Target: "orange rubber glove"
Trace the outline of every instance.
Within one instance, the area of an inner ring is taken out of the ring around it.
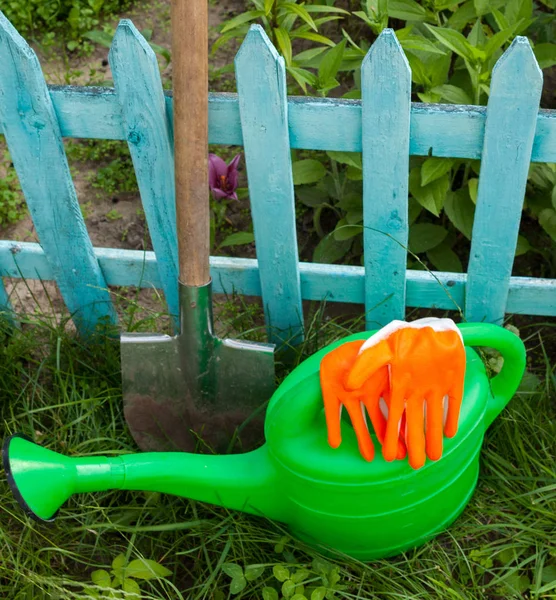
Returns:
[[[345,388],[345,381],[356,360],[364,341],[346,342],[326,355],[321,361],[320,376],[328,433],[328,440],[331,447],[336,448],[341,444],[341,416],[342,406],[346,407],[354,429],[362,456],[369,462],[374,458],[374,446],[366,423],[365,408],[368,413],[379,442],[383,442],[386,431],[386,420],[381,408],[381,399],[385,401],[386,413],[389,401],[389,393],[388,370],[386,366],[374,372],[362,382],[358,389],[351,391]],[[400,439],[396,445],[396,458],[404,458],[406,454],[405,444]]]
[[[394,321],[362,345],[345,381],[346,390],[353,392],[363,389],[369,379],[374,380],[376,374],[384,369],[385,364],[389,365],[390,397],[386,429],[383,446],[383,457],[390,462],[397,457],[402,419],[405,413],[405,439],[410,465],[416,470],[425,464],[425,455],[432,460],[437,460],[442,456],[443,436],[452,437],[456,434],[463,393],[466,358],[464,345],[459,331],[451,319],[422,319],[411,323]]]

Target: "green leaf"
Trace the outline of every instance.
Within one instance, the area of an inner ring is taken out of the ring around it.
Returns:
[[[109,573],[105,570],[96,570],[91,573],[91,579],[94,584],[98,586],[107,588],[111,586],[111,577]]]
[[[428,30],[445,46],[460,56],[470,61],[474,60],[473,47],[461,33],[453,29],[434,27],[428,24],[425,24]]]
[[[225,44],[230,40],[240,37],[244,37],[249,29],[249,25],[244,25],[234,29],[226,33],[227,34],[220,35],[211,48],[211,54],[213,55],[217,52],[219,48]]]
[[[531,587],[531,581],[527,575],[520,575],[516,572],[514,572],[504,579],[505,585],[511,590],[515,593],[517,593],[521,596],[525,592]]]
[[[291,41],[289,35],[287,31],[284,27],[279,27],[274,29],[275,37],[278,44],[279,49],[281,53],[284,58],[286,66],[290,66],[292,61],[292,50]]]
[[[67,20],[68,23],[73,30],[79,30],[80,14],[80,10],[78,6],[73,6],[68,15]]]
[[[463,271],[462,263],[457,255],[445,241],[427,252],[427,258],[437,270],[445,272],[456,272],[458,273]]]
[[[163,47],[158,45],[151,42],[149,42],[149,44],[155,53],[161,56],[165,59],[167,65],[171,62],[171,55],[169,50]]]
[[[325,587],[321,586],[313,590],[311,594],[310,600],[324,600],[327,591]]]
[[[425,186],[421,186],[421,167],[416,167],[411,170],[409,178],[409,189],[411,194],[423,207],[436,216],[438,216],[444,205],[445,200],[450,184],[448,175],[445,175],[433,181]]]
[[[332,151],[328,151],[327,154],[331,159],[341,164],[349,165],[357,169],[362,169],[362,158],[361,153],[350,152]]]
[[[542,210],[539,214],[539,223],[543,228],[550,236],[556,242],[556,211],[551,208],[547,208]]]
[[[244,590],[247,584],[246,578],[242,575],[233,578],[230,584],[230,593],[235,595],[239,593]]]
[[[346,223],[350,225],[357,225],[363,222],[363,211],[361,210],[348,211],[345,217]]]
[[[433,157],[426,159],[421,168],[421,186],[425,186],[429,183],[437,179],[450,172],[454,163],[454,160],[449,158],[436,158]]]
[[[317,5],[308,5],[304,7],[309,13],[313,12],[314,13],[335,13],[349,15],[350,13],[344,9],[338,7],[321,4]]]
[[[355,192],[350,192],[344,195],[338,203],[337,207],[347,212],[352,211],[362,211],[362,193],[353,191]]]
[[[408,204],[408,222],[411,226],[418,218],[422,211],[422,207],[415,199],[410,197]]]
[[[226,22],[220,32],[222,34],[232,30],[239,26],[257,19],[265,15],[264,11],[260,10],[255,11],[248,11],[237,16]]]
[[[87,32],[83,34],[83,37],[88,39],[100,45],[105,47],[110,48],[112,43],[113,38],[113,34],[110,34],[104,31],[98,30],[93,30]]]
[[[368,25],[372,28],[375,24],[376,23],[372,21],[364,11],[354,11],[353,14],[362,20]]]
[[[279,600],[279,596],[277,591],[273,588],[269,587],[265,587],[264,589],[263,587],[262,594],[263,600]]]
[[[541,576],[541,580],[543,584],[547,584],[551,583],[556,580],[556,564],[548,564],[543,567]]]
[[[362,181],[363,179],[363,172],[361,168],[357,168],[350,165],[347,169],[346,172],[346,176],[349,180],[354,181]]]
[[[315,88],[317,87],[318,81],[315,75],[308,71],[304,69],[297,67],[286,67],[287,72],[291,74],[306,94],[307,93],[306,86],[307,84]]]
[[[491,1],[489,0],[474,0],[475,11],[476,11],[477,16],[481,16],[485,14],[487,14],[491,12]]]
[[[128,578],[123,579],[122,590],[128,594],[134,594],[140,598],[141,596],[141,591],[138,583],[132,579]]]
[[[443,242],[449,232],[446,229],[438,225],[427,223],[421,223],[410,226],[409,237],[409,250],[414,253],[417,254],[431,250]]]
[[[472,178],[468,180],[469,195],[474,205],[475,203],[475,206],[477,202],[478,190],[478,179],[476,178]]]
[[[274,576],[279,582],[283,582],[289,578],[290,574],[288,569],[282,565],[275,565],[273,568],[273,572]]]
[[[292,597],[294,593],[296,585],[291,579],[287,579],[283,584],[281,590],[282,588],[282,593],[284,597],[284,598],[288,599]]]
[[[412,80],[416,83],[427,87],[431,85],[431,81],[426,67],[424,63],[418,57],[411,53],[407,53],[407,58],[410,65],[411,70]]]
[[[121,553],[113,559],[112,564],[112,572],[117,579],[122,582],[124,578],[124,572],[126,561],[125,554]]]
[[[527,20],[531,18],[533,10],[532,0],[507,0],[504,14],[510,25],[518,24],[522,19]]]
[[[319,82],[327,82],[335,77],[340,67],[343,57],[344,50],[346,45],[346,40],[344,39],[334,47],[327,51],[322,60],[319,67],[318,72]]]
[[[524,236],[520,235],[518,237],[516,249],[515,256],[520,256],[526,254],[530,249],[531,251],[531,246],[528,240]]]
[[[327,202],[329,198],[327,193],[323,190],[318,187],[314,186],[305,186],[301,187],[296,187],[296,195],[301,202],[305,205],[313,208],[321,205]]]
[[[427,16],[427,11],[419,4],[414,0],[389,0],[388,7],[388,16],[392,18],[408,21],[424,21]]]
[[[153,560],[141,558],[142,559],[137,559],[130,562],[125,571],[126,577],[133,577],[137,579],[141,579],[148,580],[166,577],[173,573],[165,567]]]
[[[313,159],[304,159],[293,163],[292,168],[294,185],[307,184],[314,183],[322,179],[326,174],[325,168],[320,161]]]
[[[497,33],[491,37],[487,43],[484,48],[487,58],[491,57],[494,53],[506,43],[514,34],[516,27],[512,26]]]
[[[249,244],[254,242],[254,234],[251,232],[237,232],[227,236],[222,242],[219,246],[220,248],[227,247]],[[228,566],[242,568],[237,565],[234,565],[230,563],[224,563]],[[224,571],[228,574],[232,577],[236,576]],[[222,569],[224,570],[224,564]]]
[[[249,581],[253,581],[260,577],[263,573],[265,569],[264,566],[256,565],[249,565],[245,567],[245,578]]]
[[[448,193],[445,201],[444,208],[446,214],[454,226],[467,238],[471,239],[475,211],[475,207],[469,196],[468,190],[463,188],[455,192]]]
[[[457,86],[448,84],[442,84],[431,89],[431,92],[435,93],[441,96],[442,99],[450,103],[466,105],[472,104],[472,101],[469,95],[461,88]]]
[[[546,69],[556,65],[556,44],[548,43],[541,43],[535,45],[534,49],[534,53],[537,60],[541,69]]]
[[[297,38],[305,39],[311,41],[312,41],[333,47],[335,46],[335,43],[331,40],[323,35],[311,32],[302,32],[298,33],[292,33],[291,36],[292,39]]]
[[[492,9],[492,14],[495,20],[497,25],[500,30],[506,29],[506,28],[510,26],[505,16],[497,9]]]
[[[306,596],[304,594],[300,593],[295,593],[291,598],[291,600],[306,600]]]
[[[295,3],[291,2],[280,3],[280,10],[288,13],[297,15],[305,22],[316,32],[318,32],[318,29],[313,19],[308,12],[305,7]]]
[[[334,231],[323,238],[316,247],[313,253],[313,261],[318,263],[331,264],[343,258],[347,253],[351,247],[352,239],[341,241],[334,240]]]
[[[439,48],[430,40],[426,38],[419,36],[411,36],[399,41],[404,50],[415,50],[438,54],[442,55],[446,54],[445,50]]]
[[[334,239],[337,241],[341,241],[350,239],[363,232],[363,227],[360,225],[354,225],[344,224],[346,225],[341,225],[334,230]]]
[[[268,16],[269,15],[271,11],[273,6],[274,6],[275,0],[265,0],[264,3],[264,11],[266,16]]]

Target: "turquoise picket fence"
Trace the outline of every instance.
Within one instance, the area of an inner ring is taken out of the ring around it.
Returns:
[[[501,323],[506,313],[556,316],[556,280],[511,276],[530,162],[556,162],[556,111],[539,110],[543,78],[527,38],[518,37],[495,65],[487,107],[411,103],[411,70],[392,29],[383,31],[362,63],[362,101],[287,96],[284,62],[259,26],[252,26],[235,59],[238,94],[211,94],[209,113],[209,143],[244,146],[257,259],[210,257],[214,291],[261,296],[271,339],[276,331],[302,336],[302,299],[363,304],[369,329],[403,317],[407,306],[456,310],[461,307],[467,320]],[[129,20],[120,22],[109,56],[115,88],[47,86],[35,53],[0,12],[0,133],[4,133],[41,244],[0,241],[0,277],[55,280],[78,328],[88,330],[101,319],[117,320],[108,285],[162,288],[171,314],[178,313],[171,93],[163,91],[157,61],[152,49]],[[299,262],[295,227],[295,199],[290,148],[363,153],[364,267]],[[408,180],[410,155],[478,159],[482,160],[467,274],[406,270],[408,231]],[[92,246],[78,203],[62,141],[62,137],[128,140],[154,252],[101,248]],[[9,301],[1,284],[0,302],[7,306]]]

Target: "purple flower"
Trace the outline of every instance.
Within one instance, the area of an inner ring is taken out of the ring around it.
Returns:
[[[209,154],[209,187],[215,199],[223,199],[223,198],[239,200],[235,191],[238,185],[238,173],[237,166],[241,157],[241,154],[236,155],[228,165],[221,158],[214,154]]]

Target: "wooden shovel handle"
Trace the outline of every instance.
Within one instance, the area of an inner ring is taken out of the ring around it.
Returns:
[[[180,280],[184,285],[195,286],[205,285],[210,281],[209,262],[210,227],[209,222],[208,157],[208,0],[172,0],[172,13],[173,110],[174,132],[176,213]]]

